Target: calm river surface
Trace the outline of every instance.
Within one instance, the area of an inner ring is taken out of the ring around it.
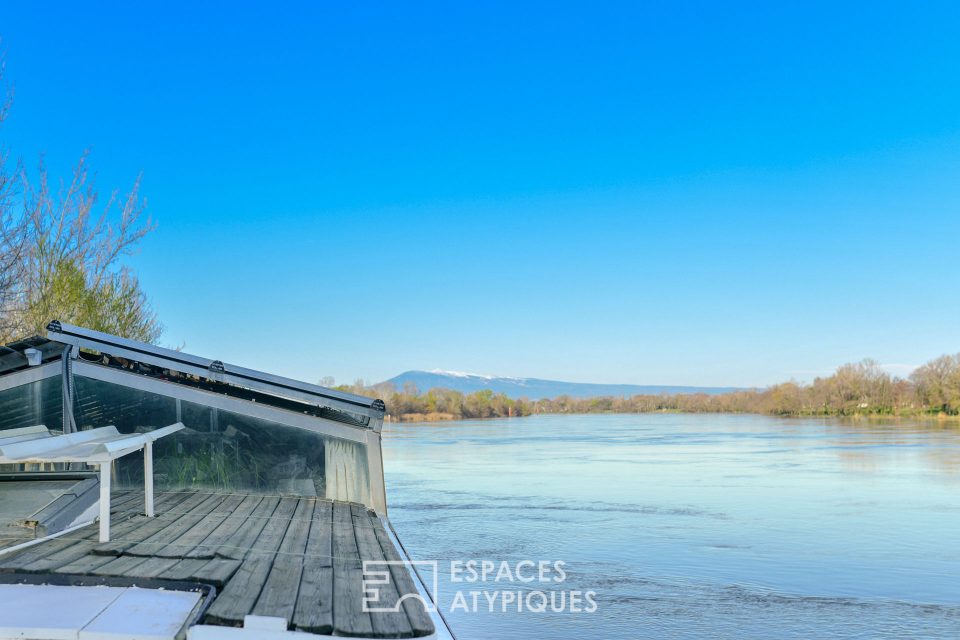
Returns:
[[[442,560],[439,589],[442,603],[449,611],[456,591],[462,590],[471,609],[470,591],[594,590],[598,607],[595,613],[517,612],[515,603],[502,613],[502,600],[495,600],[493,614],[482,594],[476,611],[446,613],[459,640],[527,638],[960,638],[960,430],[928,424],[883,424],[741,416],[657,415],[541,416],[517,419],[386,425],[384,447],[390,517],[412,558]],[[565,561],[566,581],[560,584],[508,582],[451,583],[449,560],[521,561]]]

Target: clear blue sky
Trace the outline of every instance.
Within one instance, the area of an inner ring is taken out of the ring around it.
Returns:
[[[579,381],[758,386],[790,378],[808,380],[844,362],[870,356],[898,371],[960,347],[960,9],[958,3],[577,3],[300,3],[68,4],[19,2],[0,8],[0,30],[17,99],[0,141],[31,166],[42,153],[52,173],[64,176],[88,146],[102,191],[129,186],[139,172],[157,229],[132,261],[166,327],[163,342],[189,351],[305,379],[379,380],[411,368],[437,368]]]

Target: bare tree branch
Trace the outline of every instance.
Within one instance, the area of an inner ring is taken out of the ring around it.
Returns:
[[[0,149],[0,343],[43,333],[49,320],[58,319],[145,341],[155,341],[162,330],[136,277],[121,262],[155,226],[145,214],[146,203],[139,195],[141,180],[139,175],[128,193],[112,192],[103,207],[98,209],[98,194],[88,168],[89,152],[83,153],[68,182],[61,182],[55,193],[51,188],[49,175],[41,158],[35,179],[31,178],[19,162],[11,169],[5,149]],[[3,82],[3,58],[0,52],[0,126],[8,114],[13,94]]]
[[[51,192],[49,174],[41,160],[35,181],[23,170],[18,177],[23,191],[23,215],[25,249],[19,258],[23,266],[16,289],[22,304],[13,313],[15,330],[24,335],[41,332],[50,319],[56,318],[121,335],[151,341],[159,337],[160,327],[135,276],[120,264],[122,257],[133,254],[137,245],[155,226],[145,214],[145,201],[139,197],[140,177],[124,198],[114,191],[103,208],[97,211],[98,194],[88,171],[88,153],[84,153],[75,167],[69,182],[62,183],[56,194]]]

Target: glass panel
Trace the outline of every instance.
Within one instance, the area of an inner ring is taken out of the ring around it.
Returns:
[[[74,375],[75,394],[74,409],[77,428],[83,430],[113,425],[122,433],[131,433],[147,431],[177,422],[177,408],[175,399],[117,385],[107,383]]]
[[[62,431],[62,381],[60,375],[0,391],[0,431],[37,425],[44,425],[52,431]]]
[[[82,429],[113,425],[125,433],[144,432],[181,421],[187,428],[181,432],[158,440],[154,448],[155,481],[159,489],[171,490],[194,489],[212,489],[224,491],[316,496],[369,504],[370,493],[366,446],[246,415],[87,378],[75,376],[77,425]],[[143,486],[142,456],[132,455],[117,460],[117,481],[124,486]]]
[[[40,425],[46,426],[49,430],[57,432],[62,431],[62,379],[59,374],[52,377],[0,391],[0,436],[4,430]],[[0,464],[0,473],[22,472],[63,471],[66,467],[61,464],[29,464]]]

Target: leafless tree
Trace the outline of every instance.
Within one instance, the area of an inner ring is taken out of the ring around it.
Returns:
[[[14,339],[42,333],[50,320],[57,319],[144,341],[155,341],[162,329],[135,275],[122,264],[122,259],[132,253],[142,238],[155,227],[145,214],[146,203],[139,195],[140,177],[124,196],[115,190],[102,206],[98,205],[98,194],[88,168],[89,153],[82,154],[69,180],[54,188],[42,161],[33,179],[18,161],[12,168],[5,149],[0,149],[0,341],[7,342]],[[3,63],[0,59],[0,125],[9,111],[13,94],[3,83]]]
[[[23,171],[20,176],[24,207],[21,221],[25,228],[26,250],[22,252],[23,271],[18,294],[26,303],[19,311],[17,328],[22,335],[41,331],[49,320],[55,318],[146,341],[153,341],[159,336],[160,327],[133,273],[121,265],[122,258],[133,253],[139,243],[155,226],[145,215],[145,201],[139,197],[139,177],[125,197],[114,191],[102,207],[97,210],[98,194],[88,172],[88,154],[84,153],[76,167],[69,182],[62,183],[55,193],[52,189],[46,168],[41,163],[35,182]]]
[[[18,283],[22,281],[22,270],[24,266],[25,236],[25,222],[22,216],[18,216],[15,212],[16,178],[19,169],[10,169],[7,150],[0,147],[0,336],[8,335],[14,331],[12,310],[16,307],[18,291]],[[13,92],[4,82],[5,61],[0,51],[0,127],[6,119],[12,99]]]

